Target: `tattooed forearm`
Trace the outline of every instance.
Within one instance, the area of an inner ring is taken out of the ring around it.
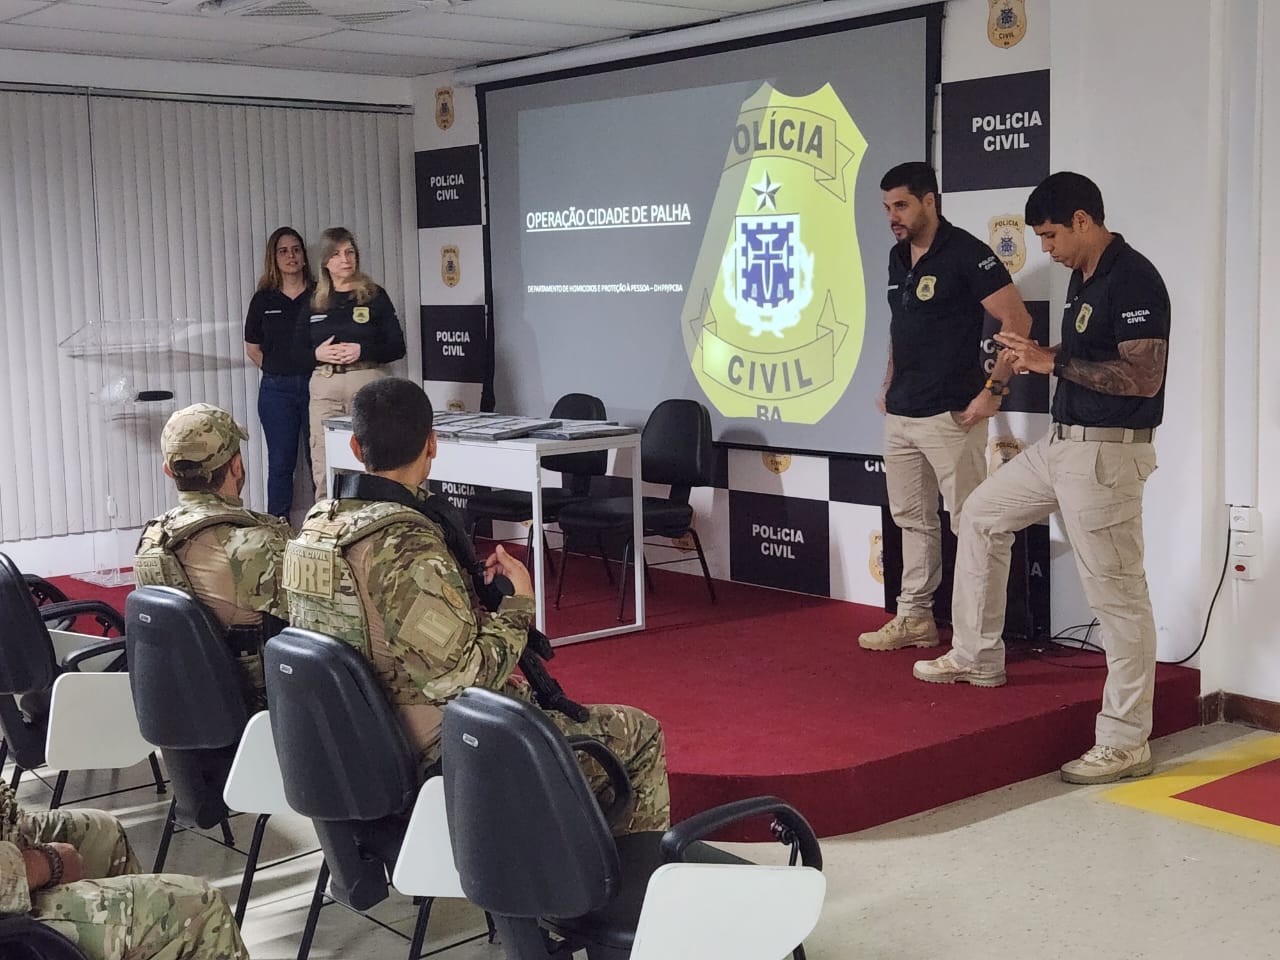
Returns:
[[[1167,351],[1167,341],[1162,339],[1141,339],[1119,343],[1120,359],[1113,361],[1092,362],[1072,358],[1062,369],[1063,378],[1102,393],[1113,395],[1151,397],[1158,393],[1163,381]]]

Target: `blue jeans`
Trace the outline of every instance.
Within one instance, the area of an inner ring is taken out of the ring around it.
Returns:
[[[306,440],[308,436],[309,374],[293,375],[262,374],[258,397],[258,412],[267,446],[268,460],[268,514],[279,517],[287,517],[292,507],[294,478],[300,435]]]

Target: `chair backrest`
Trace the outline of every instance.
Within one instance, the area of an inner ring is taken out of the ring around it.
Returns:
[[[400,724],[369,663],[354,647],[322,634],[291,627],[270,639],[265,646],[264,665],[271,729],[286,799],[293,810],[312,819],[332,876],[330,894],[358,910],[366,910],[387,897],[387,876],[399,858],[408,812],[419,790],[414,758]]]
[[[670,399],[662,402],[652,411],[643,429],[641,440],[642,479],[646,482],[671,485],[671,499],[687,503],[690,488],[713,484],[714,456],[710,416],[706,407],[694,400]]]
[[[542,467],[565,474],[568,486],[575,492],[585,496],[589,491],[591,477],[604,475],[607,470],[608,454],[606,450],[548,456],[542,460]],[[553,407],[550,415],[552,419],[603,420],[607,417],[605,405],[597,396],[581,393],[570,393],[561,397]]]
[[[86,955],[70,940],[49,926],[25,915],[0,916],[0,955],[8,960],[86,960]]]
[[[140,731],[149,743],[167,751],[225,748],[237,745],[248,718],[241,682],[226,642],[224,629],[201,602],[184,592],[169,586],[143,586],[130,593],[126,601],[126,648],[130,679]]]
[[[246,725],[224,787],[223,798],[227,807],[236,811],[255,814],[283,814],[291,812],[286,796],[272,732],[269,713],[263,710],[250,717]]]
[[[606,822],[566,739],[544,714],[530,705],[487,689],[469,688],[445,707],[442,734],[445,801],[454,859],[467,898],[491,913],[513,917],[575,917],[601,908],[617,894],[620,880],[619,854]]]
[[[58,673],[47,629],[23,576],[9,557],[0,552],[0,694],[21,694],[49,689]]]
[[[391,882],[403,895],[417,897],[438,897],[464,899],[465,895],[452,855],[442,776],[433,776],[426,781],[420,791],[404,837],[401,856],[397,859]]]
[[[315,820],[372,820],[408,812],[419,790],[415,762],[405,734],[367,660],[352,646],[322,634],[290,627],[267,642],[265,650],[265,672],[271,727],[290,808]]]
[[[631,960],[698,960],[714,956],[731,957],[735,960],[776,960],[787,955],[814,930],[820,915],[826,888],[825,875],[811,867],[746,864],[670,863],[658,867],[648,882],[630,956]]]

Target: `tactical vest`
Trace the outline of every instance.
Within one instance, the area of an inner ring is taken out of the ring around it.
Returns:
[[[143,530],[136,552],[134,563],[135,575],[139,586],[162,585],[179,589],[194,597],[194,590],[175,553],[177,547],[200,532],[214,526],[229,525],[240,527],[253,527],[261,525],[264,519],[245,509],[212,500],[199,506],[181,505],[147,523]]]
[[[320,501],[308,513],[297,537],[288,543],[285,551],[283,585],[288,594],[290,622],[293,626],[318,632],[350,644],[371,658],[369,626],[352,569],[346,558],[346,552],[351,546],[394,523],[407,523],[427,527],[432,526],[422,514],[405,506],[388,502],[366,502],[356,510],[340,512],[341,499]]]

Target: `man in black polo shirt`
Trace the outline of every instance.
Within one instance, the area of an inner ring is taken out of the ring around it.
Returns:
[[[1026,203],[1026,221],[1041,239],[1043,250],[1072,270],[1063,317],[1061,344],[1047,349],[1020,335],[997,335],[1018,372],[1052,373],[1058,378],[1050,433],[999,470],[976,490],[963,510],[955,575],[953,650],[939,659],[916,663],[913,674],[920,680],[992,687],[1005,683],[1002,631],[1012,534],[1060,508],[1091,610],[1101,625],[1109,670],[1095,727],[1095,747],[1061,768],[1063,780],[1074,783],[1102,783],[1149,774],[1154,767],[1147,741],[1152,723],[1156,635],[1143,565],[1142,495],[1145,481],[1157,465],[1151,437],[1162,418],[1171,302],[1155,266],[1105,226],[1103,201],[1096,184],[1081,175],[1064,172],[1050,176],[1035,189]]]
[[[989,379],[982,368],[981,348],[985,309],[1001,322],[1002,330],[1029,334],[1031,319],[1007,270],[986,244],[942,218],[936,176],[929,163],[915,162],[898,165],[885,174],[880,183],[884,207],[897,242],[889,256],[890,355],[878,407],[886,415],[884,457],[890,510],[902,534],[903,569],[896,616],[877,631],[860,634],[859,645],[872,651],[935,646],[939,641],[932,610],[933,595],[941,579],[941,527],[937,506],[940,492],[956,528],[963,502],[986,475],[987,421],[999,408],[1011,368],[1008,360],[999,359]]]

